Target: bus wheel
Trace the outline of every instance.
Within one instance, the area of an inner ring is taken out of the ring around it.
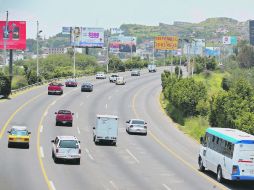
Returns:
[[[222,171],[221,166],[218,166],[217,173],[217,180],[220,184],[223,180]]]
[[[203,165],[203,162],[201,157],[199,155],[198,163],[199,167],[199,171],[204,172],[205,168]]]

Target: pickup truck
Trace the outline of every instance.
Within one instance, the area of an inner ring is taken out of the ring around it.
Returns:
[[[55,94],[62,95],[63,93],[63,87],[62,89],[63,84],[54,82],[53,82],[49,84],[48,87],[48,95]]]
[[[60,110],[57,112],[55,112],[56,116],[56,126],[61,125],[59,124],[66,125],[72,126],[73,120],[73,115],[75,114],[68,110]]]
[[[97,115],[96,124],[95,128],[94,126],[93,129],[93,139],[95,144],[97,144],[101,142],[107,142],[113,144],[111,145],[116,145],[118,133],[118,118],[117,116],[109,115]]]

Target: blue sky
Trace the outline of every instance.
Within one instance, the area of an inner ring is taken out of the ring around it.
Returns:
[[[8,9],[10,17],[10,20],[23,20],[27,21],[27,36],[33,39],[36,35],[36,21],[38,20],[43,33],[46,37],[54,35],[60,32],[62,26],[74,26],[97,27],[109,28],[112,27],[119,27],[122,23],[129,24],[157,25],[161,22],[164,23],[171,24],[175,21],[199,22],[212,17],[228,17],[236,19],[240,21],[245,21],[250,19],[254,19],[254,13],[253,9],[254,5],[254,0],[124,0],[126,1],[120,0],[0,0],[0,20],[5,20],[6,12]]]

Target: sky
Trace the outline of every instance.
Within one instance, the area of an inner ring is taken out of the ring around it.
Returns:
[[[158,25],[160,23],[173,24],[174,21],[180,21],[196,23],[204,20],[208,18],[219,17],[227,17],[243,21],[254,19],[254,13],[253,9],[254,5],[254,0],[123,0],[40,0],[0,0],[0,20],[6,20],[6,11],[9,11],[9,20],[18,20],[27,21],[27,38],[36,38],[36,21],[39,20],[39,26],[43,36],[47,37],[52,36],[60,32],[63,26],[101,27],[106,29],[114,27],[118,27],[122,24],[140,24],[154,26]]]

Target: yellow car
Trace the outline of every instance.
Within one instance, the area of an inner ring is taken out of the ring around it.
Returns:
[[[9,148],[13,145],[21,145],[27,147],[25,148],[29,148],[30,132],[28,132],[27,128],[24,126],[13,126],[9,132],[8,130],[9,135],[8,136],[8,148]]]

